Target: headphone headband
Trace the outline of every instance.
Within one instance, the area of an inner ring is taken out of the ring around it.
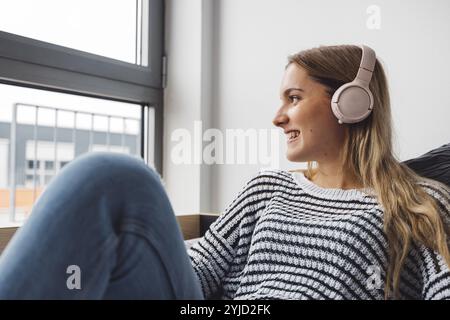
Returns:
[[[376,55],[374,51],[374,50],[367,46],[363,45],[361,45],[362,52],[362,56],[358,72],[356,76],[355,80],[358,80],[362,82],[366,85],[368,86],[370,82],[375,65],[376,61]]]

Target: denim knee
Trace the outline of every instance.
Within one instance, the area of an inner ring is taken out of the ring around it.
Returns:
[[[79,176],[95,178],[104,177],[109,180],[122,181],[133,176],[150,178],[151,179],[158,183],[162,183],[161,177],[155,169],[145,164],[143,159],[133,156],[109,152],[92,152],[79,157],[70,163],[65,169],[68,171],[76,171]]]
[[[66,220],[68,216],[76,216],[84,219],[86,213],[97,219],[99,214],[105,217],[113,217],[113,221],[117,221],[118,217],[143,220],[147,221],[149,218],[146,212],[151,212],[153,208],[165,207],[169,201],[158,173],[147,165],[142,159],[127,155],[103,152],[95,152],[80,156],[65,166],[51,182],[35,204],[33,212],[44,212],[46,216],[60,217],[62,211]]]

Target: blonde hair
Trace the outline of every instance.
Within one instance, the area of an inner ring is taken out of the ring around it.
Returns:
[[[450,257],[448,240],[450,233],[449,227],[443,220],[439,211],[439,205],[436,199],[430,195],[422,188],[417,187],[419,182],[427,182],[442,190],[444,195],[450,194],[448,187],[437,181],[422,177],[402,163],[398,161],[393,153],[391,111],[387,79],[380,61],[377,59],[370,86],[374,99],[374,106],[372,114],[360,123],[348,125],[345,142],[341,153],[344,169],[357,179],[365,188],[372,188],[378,201],[382,206],[384,214],[384,230],[388,244],[388,262],[385,286],[385,298],[397,297],[401,271],[413,243],[422,244],[438,252],[450,267]],[[288,64],[295,63],[306,70],[309,76],[326,87],[330,98],[339,86],[354,79],[360,63],[362,51],[360,47],[352,45],[342,45],[338,46],[322,46],[299,52],[288,57]],[[309,160],[305,174],[309,179],[315,175],[317,167]]]

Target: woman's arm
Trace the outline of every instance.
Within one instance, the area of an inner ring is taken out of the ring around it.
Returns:
[[[227,273],[235,254],[235,248],[239,242],[242,226],[245,226],[245,233],[249,232],[249,228],[253,228],[259,216],[265,207],[264,202],[268,202],[272,196],[273,191],[273,186],[270,182],[272,173],[268,171],[260,171],[257,175],[250,179],[238,193],[238,194],[219,217],[213,222],[203,237],[188,250],[194,270],[199,278],[205,298],[207,299],[211,297],[221,289],[223,279]]]
[[[423,288],[422,295],[425,300],[441,300],[443,299],[450,300],[450,269],[443,258],[439,253],[424,246],[421,246],[420,251],[422,259],[421,268],[423,279]],[[450,197],[449,190],[435,185],[428,185],[425,189],[428,193],[436,199],[438,203],[444,224],[448,228],[450,228]],[[450,239],[447,239],[449,244]]]
[[[425,257],[424,262],[424,269],[422,272],[424,278],[424,282],[422,294],[423,299],[428,300],[446,300],[450,299],[450,270],[440,255],[436,252],[427,248],[422,248],[422,256]]]

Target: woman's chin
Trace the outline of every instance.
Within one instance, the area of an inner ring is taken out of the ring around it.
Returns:
[[[286,154],[286,158],[290,161],[293,162],[302,162],[301,158],[301,154],[298,150],[290,149],[292,150],[287,150]]]

